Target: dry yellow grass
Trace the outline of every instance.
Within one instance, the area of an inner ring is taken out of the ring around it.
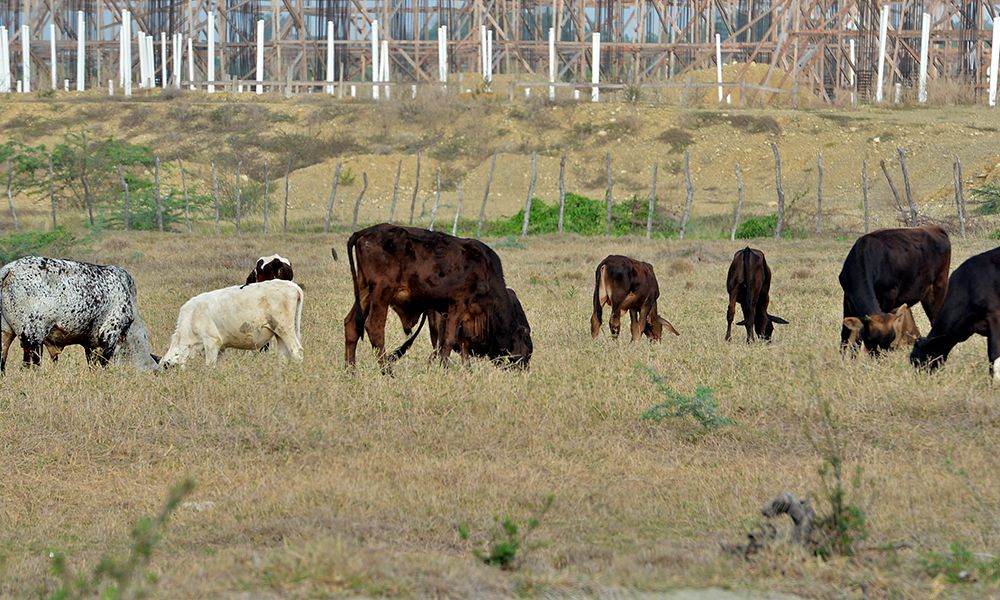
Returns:
[[[849,241],[761,242],[774,272],[771,311],[790,320],[771,345],[723,344],[726,268],[737,243],[553,238],[528,239],[526,249],[499,249],[509,283],[518,292],[533,328],[535,352],[530,373],[504,372],[481,363],[444,370],[426,363],[426,336],[389,378],[378,375],[372,355],[360,353],[357,373],[344,372],[342,320],[351,302],[347,262],[332,263],[328,247],[345,243],[343,234],[231,238],[114,234],[101,238],[75,257],[125,266],[137,278],[141,308],[156,349],[165,349],[180,305],[195,293],[242,281],[254,257],[275,252],[290,257],[306,294],[303,328],[306,362],[280,367],[274,355],[227,352],[215,370],[202,366],[144,377],[127,370],[88,370],[78,349],[36,371],[11,370],[0,385],[0,597],[26,597],[47,581],[48,550],[62,549],[76,568],[92,564],[105,549],[123,550],[132,522],[158,508],[169,485],[188,475],[198,483],[192,501],[213,503],[203,510],[179,509],[152,560],[162,597],[386,595],[405,596],[499,597],[557,592],[604,595],[623,589],[655,591],[693,585],[778,590],[814,597],[927,597],[943,589],[920,570],[919,557],[962,540],[975,551],[996,552],[1000,544],[997,521],[1000,397],[988,381],[983,337],[958,346],[945,369],[932,376],[914,372],[900,353],[881,360],[843,361],[837,351],[841,301],[836,276]],[[821,460],[806,436],[818,427],[817,403],[829,399],[847,449],[847,467],[864,475],[860,498],[872,531],[859,558],[820,562],[783,545],[746,563],[720,552],[720,543],[740,541],[766,499],[779,492],[817,493]],[[659,345],[618,343],[588,336],[593,266],[609,252],[647,259],[659,270],[663,295],[659,311],[682,332]],[[529,506],[551,493],[557,498],[536,535],[549,544],[531,553],[521,569],[510,574],[477,563],[455,529],[466,522],[479,540],[497,515],[527,516]],[[641,411],[662,400],[636,365],[651,365],[683,394],[709,385],[734,425],[700,437],[693,421],[646,422]],[[993,244],[955,240],[954,265]],[[997,588],[981,583],[947,588],[947,595],[997,595]],[[955,470],[968,471],[993,515],[985,514]],[[397,322],[391,323],[389,344],[403,339]],[[905,544],[897,553],[876,549],[889,544]]]

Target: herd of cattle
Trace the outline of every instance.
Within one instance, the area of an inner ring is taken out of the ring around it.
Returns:
[[[13,339],[20,340],[25,366],[39,365],[44,347],[54,362],[67,345],[83,345],[88,364],[124,363],[145,371],[183,364],[197,353],[212,366],[223,349],[270,350],[287,359],[302,360],[301,315],[304,297],[288,260],[276,255],[259,258],[244,283],[191,297],[180,309],[170,344],[162,358],[154,355],[137,304],[135,282],[121,267],[29,256],[0,267],[0,371],[4,370]],[[383,370],[404,355],[427,322],[434,355],[445,365],[454,350],[466,361],[471,355],[526,369],[533,349],[528,321],[516,293],[506,285],[499,255],[483,242],[420,229],[381,224],[354,233],[346,243],[355,298],[345,321],[345,364],[354,366],[358,341],[367,333]],[[990,372],[1000,379],[1000,248],[971,257],[949,276],[951,249],[946,231],[936,226],[881,230],[859,237],[848,254],[839,277],[844,295],[841,351],[855,352],[862,346],[872,354],[913,344],[910,360],[915,366],[933,369],[943,364],[952,348],[976,332],[987,337]],[[677,329],[657,312],[659,287],[651,264],[612,254],[596,266],[591,333],[595,338],[601,330],[603,306],[611,307],[609,326],[613,338],[619,335],[623,310],[630,314],[632,339],[660,340],[664,329],[679,336]],[[728,297],[726,340],[731,338],[736,303],[741,305],[748,341],[771,339],[775,325],[789,322],[768,312],[771,271],[761,250],[746,248],[735,253],[727,275]],[[390,308],[397,314],[408,338],[391,353],[385,351],[385,325]],[[928,336],[920,338],[910,307],[920,302],[932,325]]]

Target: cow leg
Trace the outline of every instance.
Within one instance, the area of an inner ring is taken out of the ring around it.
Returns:
[[[466,307],[460,307],[456,306],[453,310],[450,310],[445,320],[445,325],[443,335],[442,345],[439,353],[442,366],[448,366],[450,354],[457,341],[457,335],[459,323],[459,316],[464,313]]]
[[[202,342],[204,350],[206,365],[213,366],[217,364],[219,355],[221,352],[221,345],[214,339],[206,339]]]
[[[369,336],[369,340],[376,352],[379,365],[384,368],[386,366],[385,349],[385,327],[388,309],[388,302],[386,298],[386,301],[375,301],[370,304],[369,311],[365,323],[365,330]]]
[[[283,358],[291,358],[297,361],[303,361],[303,349],[301,343],[293,331],[290,331],[283,327],[279,327],[274,331],[276,338],[269,343],[277,344],[281,352]]]
[[[729,303],[726,316],[727,320],[727,327],[725,337],[725,341],[730,341],[732,324],[735,316],[735,309],[737,301],[736,293],[730,293]]]
[[[43,344],[41,339],[36,340],[30,337],[26,333],[21,333],[20,341],[23,351],[23,364],[25,367],[38,366],[40,365]]]
[[[629,309],[631,341],[636,343],[641,337],[644,327],[645,321],[645,317],[640,318],[640,312],[634,309]],[[644,308],[643,310],[648,313],[648,311]]]
[[[356,307],[352,307],[351,311],[347,315],[344,320],[345,340],[345,367],[351,367],[355,365],[356,357],[356,349],[362,333],[358,328],[356,322]]]
[[[988,342],[988,358],[990,365],[990,375],[995,380],[1000,381],[1000,315],[992,313],[987,316],[987,321],[989,329]]]
[[[609,330],[610,330],[612,339],[617,340],[620,333],[621,323],[621,309],[618,307],[613,307],[611,316],[609,320]]]
[[[44,346],[48,353],[53,363],[56,363],[63,349],[47,342],[43,342]]]
[[[0,373],[4,373],[10,346],[16,336],[12,330],[4,328],[0,332]]]

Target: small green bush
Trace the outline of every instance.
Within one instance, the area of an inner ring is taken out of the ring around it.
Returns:
[[[60,227],[51,231],[43,232],[28,231],[12,233],[0,239],[0,264],[4,264],[29,255],[47,254],[52,255],[62,255],[79,242],[74,236]]]
[[[596,200],[568,192],[565,197],[564,220],[564,232],[586,235],[602,235],[606,232],[607,206],[603,200]],[[612,235],[617,236],[645,233],[648,213],[648,200],[634,197],[629,201],[612,205]],[[552,233],[558,231],[559,207],[557,203],[549,204],[534,197],[532,202],[529,226],[529,234]],[[493,236],[519,235],[523,229],[524,209],[509,218],[491,222],[486,229],[487,234]],[[678,233],[678,225],[672,221],[661,218],[654,220],[653,232],[657,237],[664,238],[676,237]]]
[[[737,229],[736,234],[736,239],[773,238],[777,227],[777,214],[762,216],[753,216],[748,218],[741,222]]]
[[[962,583],[980,580],[995,582],[1000,581],[1000,558],[979,559],[961,543],[955,542],[950,545],[948,553],[928,552],[922,562],[924,569],[928,576],[935,577],[942,574],[948,583]]]
[[[670,128],[663,131],[658,137],[659,141],[670,146],[670,152],[678,154],[682,153],[686,148],[694,143],[694,138],[689,132],[679,128]]]
[[[981,203],[976,207],[975,212],[982,215],[993,215],[1000,214],[1000,186],[996,183],[991,182],[972,188],[970,191],[972,197]]]
[[[514,570],[522,563],[525,553],[543,544],[537,542],[529,545],[529,537],[533,531],[539,527],[542,518],[552,506],[555,496],[550,494],[542,502],[532,510],[532,514],[527,520],[520,524],[510,517],[496,518],[494,526],[489,535],[489,539],[484,548],[473,548],[472,553],[478,560],[487,565],[497,567],[503,570]],[[467,525],[459,525],[458,530],[459,537],[463,540],[468,540],[470,532]]]
[[[672,418],[690,416],[699,422],[704,432],[712,431],[734,423],[731,419],[717,414],[718,405],[713,397],[713,391],[710,387],[698,386],[693,396],[685,396],[673,391],[666,383],[665,377],[648,367],[641,367],[649,376],[665,399],[662,403],[653,406],[642,413],[642,420],[661,421]]]

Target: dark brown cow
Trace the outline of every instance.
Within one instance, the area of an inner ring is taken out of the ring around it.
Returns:
[[[441,364],[447,364],[451,352],[462,339],[468,341],[459,346],[465,353],[479,348],[490,359],[508,358],[512,363],[527,366],[532,350],[529,327],[520,304],[509,299],[500,259],[492,249],[477,240],[457,238],[443,233],[414,228],[379,224],[354,233],[346,243],[354,287],[355,302],[345,321],[345,362],[349,367],[355,363],[357,342],[367,333],[382,366],[403,354],[405,347],[387,356],[384,345],[384,330],[389,307],[398,313],[405,324],[414,324],[423,313],[434,311],[445,315],[440,352]]]
[[[747,247],[736,252],[728,272],[727,281],[727,289],[729,296],[729,303],[727,311],[727,327],[725,340],[730,341],[731,331],[737,300],[742,307],[743,319],[736,326],[746,326],[748,344],[758,337],[769,342],[774,330],[774,324],[789,324],[783,318],[768,314],[769,291],[772,274],[762,251]]]
[[[489,357],[492,352],[488,340],[476,340],[464,335],[460,327],[457,343],[451,350],[459,350],[463,356]],[[447,316],[432,310],[427,313],[427,320],[431,343],[435,355],[440,355],[444,340],[442,334],[444,330]],[[507,294],[511,305],[515,307],[514,313],[517,321],[516,326],[525,328],[530,334],[530,328],[518,298],[514,290],[507,288]]]
[[[953,347],[977,333],[987,337],[987,349],[991,375],[995,379],[1000,379],[1000,248],[973,256],[961,264],[950,277],[945,298],[928,335],[917,340],[910,355],[911,363],[918,367],[925,367],[932,370],[944,364]]]
[[[905,304],[911,306],[919,302],[933,325],[944,300],[947,288],[951,253],[950,241],[946,232],[941,227],[929,225],[915,228],[883,229],[864,235],[856,241],[844,262],[839,278],[844,293],[842,339],[842,350],[856,350],[860,342],[872,354],[892,348],[894,340],[904,327],[894,310]]]
[[[608,325],[612,336],[616,340],[620,332],[622,311],[628,311],[630,316],[632,342],[637,341],[643,334],[653,341],[660,341],[664,327],[675,335],[680,335],[670,323],[658,315],[657,308],[659,289],[652,265],[620,255],[610,255],[600,262],[595,271],[595,285],[591,323],[592,338],[596,338],[601,328],[603,305],[609,305],[613,311]]]
[[[279,255],[275,255],[264,257],[260,257],[246,279],[245,285],[276,279],[291,281],[293,280],[293,272],[292,267],[289,261]]]

